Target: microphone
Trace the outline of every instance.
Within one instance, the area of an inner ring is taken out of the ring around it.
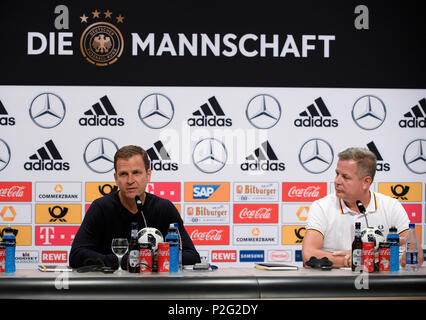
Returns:
[[[366,210],[365,208],[360,200],[358,200],[357,199],[356,204],[361,214],[363,214],[365,218],[366,222],[367,228],[370,228],[368,222],[366,214]]]
[[[142,216],[144,221],[145,227],[148,227],[146,221],[143,211],[143,205],[141,200],[139,196],[135,196],[135,200],[137,207],[138,211],[140,212]]]

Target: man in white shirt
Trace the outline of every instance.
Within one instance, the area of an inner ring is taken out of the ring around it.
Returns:
[[[336,169],[336,175],[334,183],[336,192],[314,202],[310,208],[307,226],[302,248],[302,254],[304,263],[314,256],[318,258],[326,257],[333,262],[333,267],[351,267],[351,247],[354,237],[354,230],[355,222],[361,222],[361,231],[368,226],[378,228],[386,238],[390,227],[396,227],[400,236],[400,243],[403,247],[406,241],[403,236],[408,232],[409,220],[403,207],[397,200],[382,194],[369,191],[374,178],[376,169],[376,157],[370,150],[359,148],[350,148],[338,154],[339,158]],[[422,248],[419,244],[419,253],[418,258],[420,267],[424,260]],[[365,214],[361,214],[356,202],[361,201],[366,210]],[[402,259],[402,264],[405,265],[405,253]]]

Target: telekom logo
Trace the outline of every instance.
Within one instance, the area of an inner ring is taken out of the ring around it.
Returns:
[[[327,183],[299,183],[283,183],[283,191],[282,195],[283,201],[296,202],[310,201],[314,201],[321,198],[325,196],[327,192]]]
[[[69,246],[74,239],[75,235],[80,227],[78,226],[36,226],[35,235],[36,239],[35,240],[35,244],[44,246],[51,245],[65,246]]]

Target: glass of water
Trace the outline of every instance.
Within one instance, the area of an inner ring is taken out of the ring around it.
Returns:
[[[119,265],[118,272],[122,271],[121,264],[121,260],[128,250],[128,244],[129,246],[128,239],[124,238],[114,238],[112,241],[111,246],[113,253],[117,256]]]

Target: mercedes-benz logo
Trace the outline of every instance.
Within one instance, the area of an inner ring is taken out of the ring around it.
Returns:
[[[408,169],[414,173],[418,174],[422,174],[426,173],[426,139],[416,139],[409,143],[405,149],[403,157],[403,160]]]
[[[140,103],[138,112],[140,120],[148,127],[154,129],[158,129],[162,128],[166,126],[170,123],[173,118],[174,114],[174,107],[172,101],[166,96],[162,94],[157,93],[153,93],[145,97]]]
[[[268,94],[259,94],[252,98],[249,102],[246,108],[246,116],[249,122],[255,127],[259,129],[268,129],[273,127],[277,124],[280,119],[281,115],[281,108],[280,104],[276,98]]]
[[[116,152],[119,148],[115,142],[108,138],[103,137],[99,137],[94,139],[88,143],[84,151],[84,161],[89,168],[91,170],[97,173],[106,173],[114,169],[114,156]]]
[[[65,116],[66,110],[64,101],[57,95],[53,93],[41,93],[32,100],[29,111],[30,116],[33,122],[38,126],[46,129],[56,127],[61,123]]]
[[[225,165],[227,161],[227,150],[224,144],[220,141],[214,138],[206,138],[201,140],[195,145],[192,156],[192,159],[195,166],[198,169],[202,172],[210,174],[215,173],[221,170]]]
[[[352,117],[354,122],[361,128],[365,130],[373,130],[381,126],[385,120],[386,116],[386,109],[385,105],[381,99],[375,96],[371,95],[366,95],[357,99],[354,104],[352,110]]]
[[[322,139],[318,138],[314,138],[307,141],[303,144],[299,152],[299,161],[303,168],[307,171],[314,174],[318,174],[324,172],[329,169],[333,161],[334,156],[334,152],[330,144],[326,141]]]
[[[0,170],[1,172],[4,168],[5,169],[9,162],[11,157],[11,154],[10,149],[8,145],[4,140],[0,139]]]

